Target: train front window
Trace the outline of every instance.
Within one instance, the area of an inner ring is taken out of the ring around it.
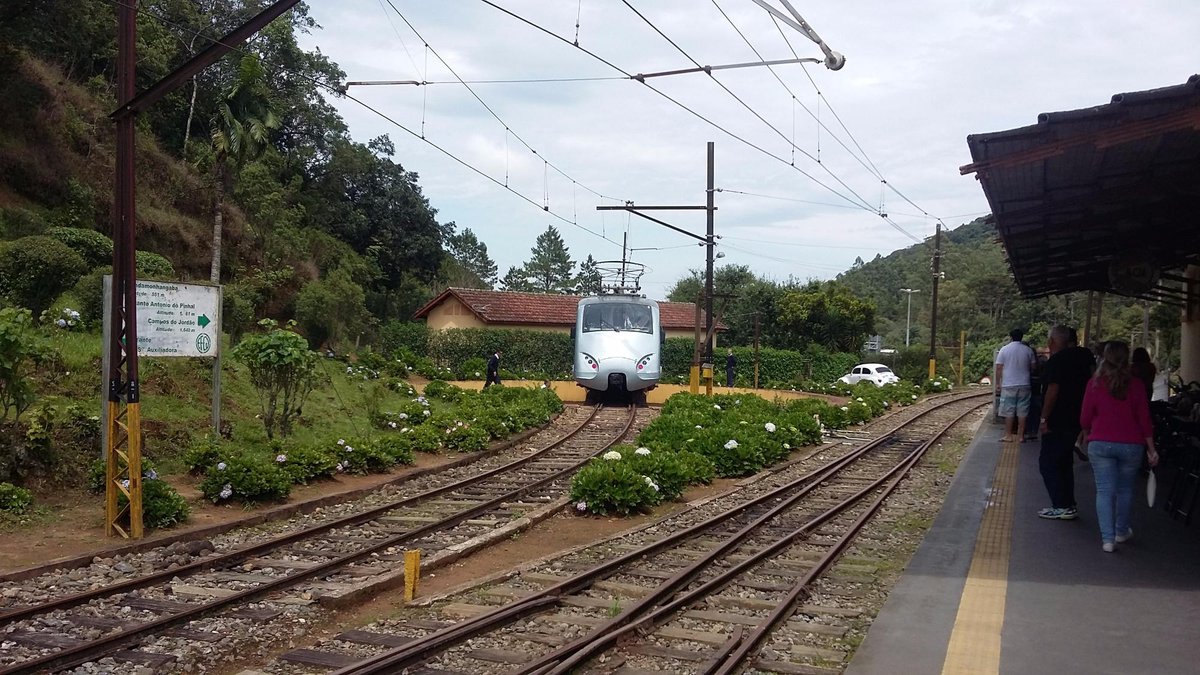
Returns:
[[[648,334],[653,332],[652,310],[649,306],[631,303],[598,303],[585,306],[583,314],[583,332],[608,331],[628,331]]]

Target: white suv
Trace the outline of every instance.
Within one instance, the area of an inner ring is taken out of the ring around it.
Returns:
[[[850,373],[838,379],[843,383],[852,385],[864,380],[872,382],[878,386],[898,382],[899,378],[894,374],[888,366],[876,363],[868,363],[855,366]]]

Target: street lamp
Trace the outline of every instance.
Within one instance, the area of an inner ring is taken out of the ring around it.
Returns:
[[[911,294],[920,292],[920,289],[902,288],[898,290],[908,294],[908,301],[906,325],[906,329],[905,344],[907,348],[910,344],[911,306]]]

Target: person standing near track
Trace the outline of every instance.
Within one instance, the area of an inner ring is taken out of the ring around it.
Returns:
[[[486,380],[485,379],[484,389],[493,384],[500,385],[499,370],[499,363],[502,352],[498,350],[488,359],[487,365]]]
[[[1096,506],[1103,551],[1112,553],[1116,545],[1132,538],[1131,516],[1134,484],[1144,456],[1152,468],[1158,464],[1148,403],[1144,384],[1130,373],[1128,344],[1118,341],[1111,341],[1106,344],[1100,365],[1086,389],[1080,421],[1096,483]]]
[[[1040,510],[1037,516],[1048,519],[1072,520],[1078,516],[1075,498],[1073,467],[1076,441],[1080,432],[1080,415],[1085,391],[1092,376],[1094,361],[1090,350],[1078,346],[1075,330],[1061,324],[1052,328],[1049,334],[1049,350],[1051,355],[1044,365],[1040,378],[1045,387],[1040,418],[1041,446],[1039,461],[1040,472],[1050,498],[1051,506]]]
[[[999,414],[1006,419],[1004,442],[1023,439],[1031,398],[1031,374],[1036,365],[1036,356],[1032,348],[1022,342],[1024,334],[1022,329],[1016,328],[1009,332],[1011,341],[998,351],[995,363],[996,381],[996,389],[1000,394]],[[1015,437],[1012,435],[1015,421]]]
[[[730,348],[727,353],[726,364],[725,368],[726,374],[727,387],[731,389],[734,385],[735,379],[735,372],[737,361],[736,357]]]

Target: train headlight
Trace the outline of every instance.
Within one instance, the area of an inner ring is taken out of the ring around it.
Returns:
[[[644,370],[649,364],[654,354],[652,353],[643,356],[637,361],[636,368],[639,372],[640,371]]]
[[[596,370],[598,369],[598,362],[594,357],[587,353],[581,352],[585,362],[591,369]]]

